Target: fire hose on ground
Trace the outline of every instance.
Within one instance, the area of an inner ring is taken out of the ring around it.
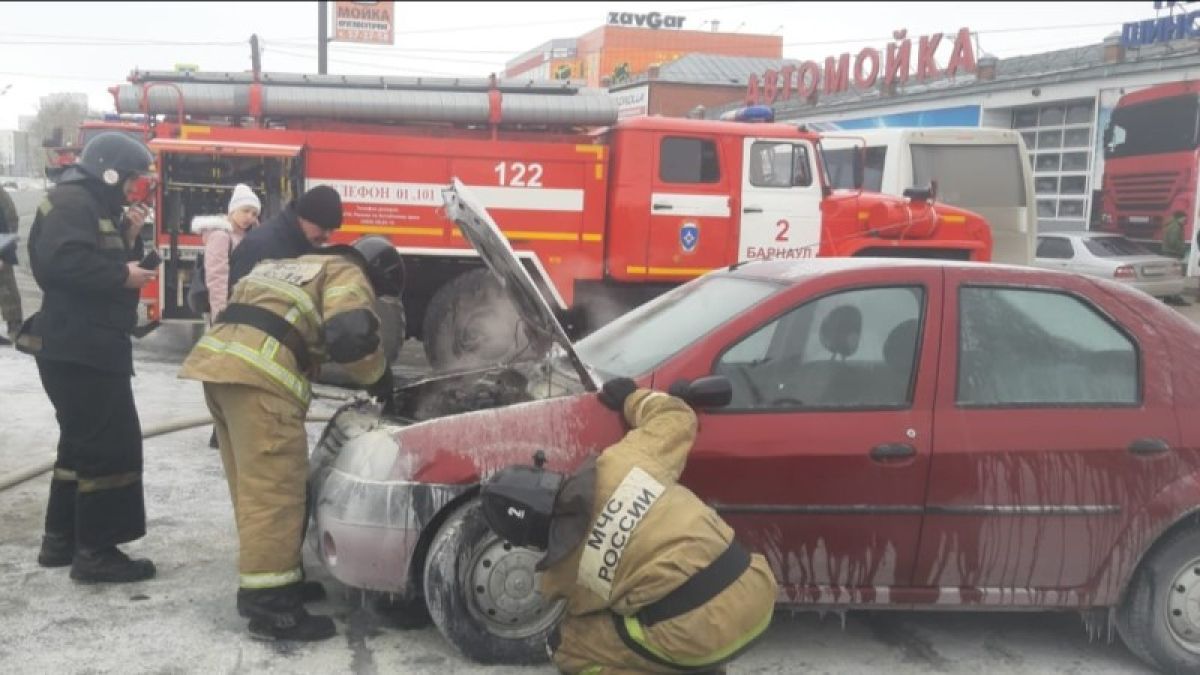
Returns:
[[[175,432],[213,424],[213,420],[208,416],[201,416],[175,420],[145,428],[142,432],[143,440]],[[51,470],[55,463],[55,459],[49,459],[35,465],[0,475],[0,492],[36,477]],[[306,418],[306,423],[328,422],[333,415],[319,415]]]

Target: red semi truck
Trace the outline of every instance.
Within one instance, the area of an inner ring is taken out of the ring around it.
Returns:
[[[787,124],[659,118],[616,119],[616,108],[607,94],[562,81],[505,83],[490,79],[472,80],[237,73],[134,72],[129,83],[112,89],[118,111],[146,113],[160,174],[155,243],[164,261],[158,283],[146,286],[142,295],[151,321],[198,321],[184,299],[201,238],[189,230],[194,215],[223,212],[234,183],[247,182],[261,196],[266,218],[314,184],[333,185],[343,198],[344,223],[333,239],[346,242],[371,233],[388,236],[405,258],[407,335],[422,339],[431,362],[438,368],[494,362],[528,347],[509,303],[455,225],[442,214],[440,190],[457,177],[478,194],[545,295],[578,335],[671,288],[716,268],[752,260],[830,256],[892,256],[990,260],[992,244],[988,223],[974,213],[941,204],[920,190],[905,198],[830,188],[817,134]]]
[[[1197,183],[1200,179],[1200,81],[1180,81],[1155,86],[1123,95],[1114,108],[1111,120],[1104,132],[1103,229],[1123,234],[1131,238],[1154,242],[1161,241],[1163,226],[1177,210],[1186,215],[1185,241],[1192,241],[1197,205]]]

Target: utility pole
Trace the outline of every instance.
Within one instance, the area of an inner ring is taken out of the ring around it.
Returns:
[[[257,34],[252,34],[250,41],[251,50],[252,70],[255,82],[259,81],[261,70],[261,60],[259,40]]]
[[[327,20],[328,16],[327,5],[328,3],[324,0],[317,2],[319,11],[318,24],[318,74],[327,74],[327,59],[328,31]]]

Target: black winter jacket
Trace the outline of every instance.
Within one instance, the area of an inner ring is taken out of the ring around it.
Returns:
[[[317,250],[305,237],[292,206],[288,206],[285,210],[259,226],[249,231],[238,246],[233,249],[230,259],[229,281],[228,288],[232,290],[239,280],[248,275],[259,262],[269,259],[293,259]]]
[[[139,291],[123,288],[128,275],[127,262],[142,258],[143,246],[139,237],[132,248],[127,246],[123,236],[122,212],[117,193],[93,180],[77,182],[61,183],[49,193],[38,209],[31,228],[28,248],[32,272],[44,295],[41,308],[31,327],[31,335],[40,338],[40,347],[34,347],[38,358],[77,363],[117,374],[133,375],[131,333],[136,326]]]

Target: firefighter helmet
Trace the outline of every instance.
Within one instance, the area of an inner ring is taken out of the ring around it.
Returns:
[[[405,275],[403,259],[389,240],[381,236],[367,236],[356,241],[353,246],[365,258],[368,275],[377,295],[382,296],[400,296],[403,290]]]
[[[153,162],[153,156],[145,144],[123,133],[115,132],[105,132],[96,136],[85,144],[76,166],[83,173],[111,187],[121,185],[129,176],[147,173]]]
[[[559,473],[525,465],[519,465],[502,469],[482,486],[481,497],[483,515],[490,528],[504,540],[516,546],[545,550],[549,541],[551,524],[556,498],[565,477]]]

